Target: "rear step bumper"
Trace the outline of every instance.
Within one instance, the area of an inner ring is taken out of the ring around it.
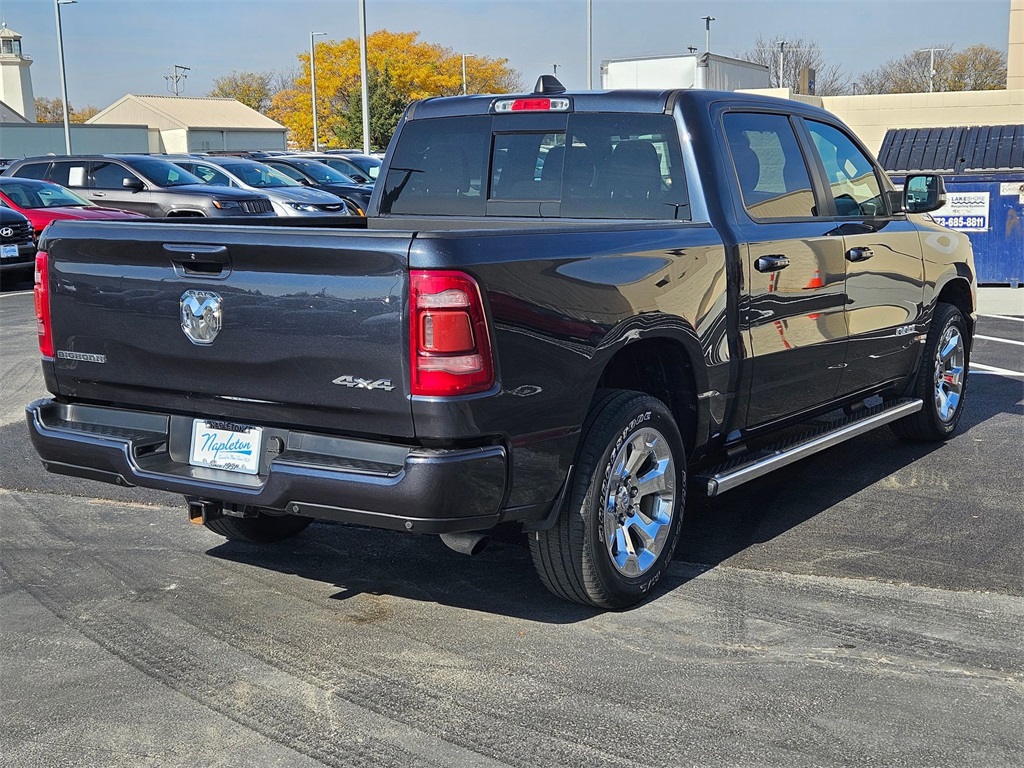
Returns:
[[[264,427],[263,453],[258,475],[246,475],[187,463],[192,419],[121,409],[65,404],[44,398],[27,406],[26,415],[33,444],[47,471],[127,486],[138,486],[224,502],[382,528],[432,534],[489,529],[498,522],[506,487],[507,457],[503,446],[453,450],[427,450]]]
[[[713,468],[699,475],[698,480],[706,482],[707,496],[713,497],[789,464],[867,432],[887,423],[903,418],[920,410],[924,403],[918,399],[905,399],[897,401],[886,402],[835,422],[829,423],[785,443],[768,446],[750,455],[744,456]]]

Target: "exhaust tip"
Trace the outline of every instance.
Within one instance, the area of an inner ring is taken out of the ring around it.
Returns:
[[[488,534],[480,532],[461,532],[457,533],[440,534],[440,538],[444,544],[454,551],[464,555],[474,556],[480,553],[489,545],[490,537]]]

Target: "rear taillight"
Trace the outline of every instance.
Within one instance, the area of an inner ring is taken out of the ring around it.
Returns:
[[[48,253],[40,251],[36,255],[35,260],[34,283],[34,299],[39,349],[42,356],[50,358],[54,356],[53,338],[50,311],[50,298],[48,268]]]
[[[412,271],[410,275],[410,319],[411,391],[413,395],[448,396],[487,391],[494,383],[494,369],[489,333],[479,286],[473,278],[463,272],[445,271]]]

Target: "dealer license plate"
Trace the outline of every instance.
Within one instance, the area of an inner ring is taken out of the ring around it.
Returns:
[[[18,246],[15,244],[5,244],[0,247],[0,257],[5,258],[12,258],[18,256]]]
[[[262,435],[262,428],[241,425],[227,422],[196,419],[193,424],[190,459],[191,465],[208,467],[254,475],[258,473]]]

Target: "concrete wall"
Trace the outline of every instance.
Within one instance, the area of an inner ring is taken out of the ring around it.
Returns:
[[[836,114],[849,125],[872,151],[878,153],[888,128],[908,128],[1024,124],[1024,89],[1009,90],[823,97],[823,107]]]
[[[73,154],[98,153],[144,153],[149,151],[148,129],[144,126],[128,126],[71,124],[70,129]],[[13,159],[50,154],[65,155],[65,137],[62,123],[5,123],[0,125],[0,157]]]

